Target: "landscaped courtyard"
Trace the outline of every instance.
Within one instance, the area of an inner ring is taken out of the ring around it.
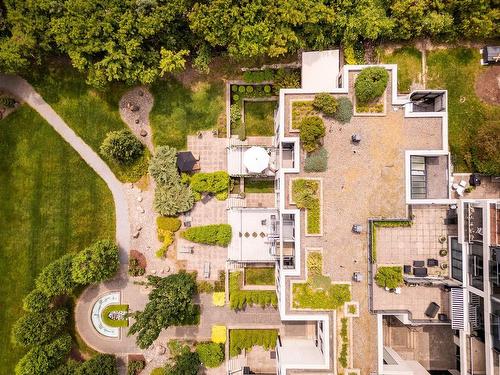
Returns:
[[[22,315],[22,299],[33,288],[35,278],[46,265],[67,253],[73,253],[85,247],[97,238],[114,238],[114,204],[110,192],[105,184],[76,153],[35,111],[24,105],[0,123],[0,148],[2,155],[0,173],[0,219],[1,225],[0,238],[2,245],[0,252],[0,290],[2,297],[2,307],[0,314],[3,323],[0,329],[0,365],[2,372],[12,374],[16,363],[23,354],[24,350],[13,346],[10,338],[12,325]],[[87,349],[82,342],[83,356]]]

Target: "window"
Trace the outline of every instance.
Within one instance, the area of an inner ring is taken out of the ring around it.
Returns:
[[[484,290],[483,269],[483,262],[482,245],[480,244],[474,243],[470,245],[469,266],[469,284],[474,287],[478,288],[480,290]]]
[[[458,243],[458,239],[455,237],[451,239],[450,245],[451,251],[451,266],[452,270],[451,274],[453,279],[463,282],[462,272],[463,268],[462,255],[462,247],[460,243]]]

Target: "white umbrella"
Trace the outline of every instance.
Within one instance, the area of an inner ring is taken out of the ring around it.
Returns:
[[[245,166],[250,173],[260,173],[267,168],[268,168],[269,164],[270,158],[267,152],[264,148],[254,146],[245,151],[243,158],[243,162]]]

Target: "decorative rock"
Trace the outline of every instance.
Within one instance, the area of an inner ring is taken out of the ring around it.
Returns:
[[[135,124],[139,124],[140,122],[139,118],[138,120],[137,118],[135,121]]]
[[[137,199],[138,202],[142,202],[143,201],[143,197],[141,196],[140,195]]]
[[[142,129],[140,132],[140,135],[143,137],[147,136],[147,134],[148,134],[146,130]]]
[[[156,349],[156,353],[157,355],[161,355],[165,354],[166,350],[165,347],[164,347],[160,345],[160,347],[159,345]]]
[[[137,209],[140,213],[144,213],[145,211],[143,207],[139,206],[138,205]]]
[[[130,108],[130,109],[132,112],[136,112],[140,110],[140,106],[136,105],[132,105]]]
[[[165,269],[166,272],[170,272],[170,267],[168,266],[166,266]]]
[[[143,95],[144,97],[144,93],[141,89],[138,93],[138,95],[142,97]]]
[[[151,270],[151,272],[150,270],[151,274],[155,274],[158,272],[155,270]]]

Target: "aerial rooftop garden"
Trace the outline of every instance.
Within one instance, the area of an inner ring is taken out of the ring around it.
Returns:
[[[323,274],[323,258],[321,252],[315,251],[310,251],[307,257],[307,281],[292,283],[292,306],[294,309],[315,310],[335,310],[340,308],[347,302],[351,300],[350,284],[333,284],[330,278]]]

